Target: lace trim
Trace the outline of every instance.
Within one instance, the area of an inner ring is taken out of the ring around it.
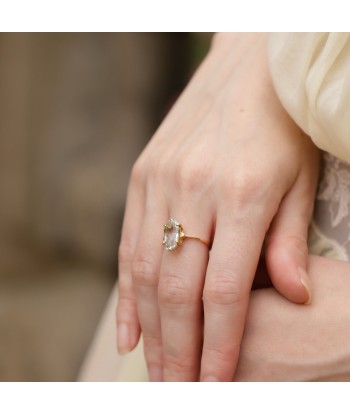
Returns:
[[[323,170],[321,179],[319,185],[315,204],[314,219],[310,229],[313,235],[311,238],[314,248],[318,246],[317,250],[322,250],[317,253],[319,255],[328,256],[327,252],[334,252],[330,255],[336,255],[338,259],[349,260],[350,254],[350,165],[327,153],[323,153]],[[314,238],[319,238],[319,244],[317,245]]]

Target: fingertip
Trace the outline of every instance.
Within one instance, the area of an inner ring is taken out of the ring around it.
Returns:
[[[286,298],[291,301],[298,304],[309,304],[311,301],[311,284],[310,279],[306,271],[304,266],[300,264],[300,258],[295,258],[296,255],[293,256],[293,251],[291,246],[289,250],[282,248],[274,251],[273,255],[268,255],[266,259],[267,268],[273,285],[278,292]]]
[[[140,335],[140,331],[139,327],[133,324],[123,323],[118,323],[117,328],[117,350],[120,355],[124,355],[133,350],[137,346],[139,339]]]
[[[299,287],[296,286],[291,289],[286,289],[285,287],[275,286],[276,290],[288,300],[296,304],[303,304],[307,305],[311,302],[311,298],[304,284],[300,281],[298,285]]]
[[[117,326],[117,341],[118,353],[122,355],[126,354],[127,353],[131,350],[131,346],[130,335],[129,325],[125,323],[119,323]]]

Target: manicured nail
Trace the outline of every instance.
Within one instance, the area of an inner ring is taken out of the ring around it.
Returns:
[[[219,382],[219,379],[213,376],[207,376],[201,381],[206,382]]]
[[[117,329],[117,336],[118,350],[119,354],[125,354],[129,352],[131,348],[130,341],[130,333],[128,325],[125,323],[119,323]]]
[[[310,286],[309,277],[305,270],[303,268],[299,267],[298,270],[300,278],[301,284],[303,285],[307,292],[308,296],[308,300],[303,304],[308,305],[310,304],[312,299],[311,290]]]
[[[148,368],[150,382],[162,382],[163,380],[163,369],[161,366],[155,365],[150,365]]]

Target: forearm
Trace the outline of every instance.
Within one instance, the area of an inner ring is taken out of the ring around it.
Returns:
[[[309,271],[313,286],[313,299],[311,305],[305,306],[296,305],[285,300],[272,289],[258,290],[252,294],[246,328],[242,343],[240,359],[235,380],[246,381],[305,381],[346,380],[350,379],[350,335],[348,329],[350,325],[350,264],[319,257],[310,257],[309,266]]]
[[[319,365],[320,371],[315,371],[313,380],[324,380],[327,378],[334,380],[350,380],[350,335],[349,331],[350,323],[350,263],[341,261],[330,260],[325,258],[310,256],[309,268],[314,288],[314,298],[311,306],[307,308],[310,331],[313,323],[315,328],[314,335],[310,335],[310,340],[317,342],[312,347],[316,356],[319,358]]]

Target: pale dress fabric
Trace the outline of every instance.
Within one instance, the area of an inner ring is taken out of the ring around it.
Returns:
[[[349,212],[350,192],[350,104],[350,33],[272,33],[269,40],[269,55],[271,75],[278,95],[283,105],[295,121],[311,138],[317,146],[326,152],[323,158],[323,175],[320,181],[315,208],[314,219],[310,229],[309,247],[312,253],[349,261],[350,253],[350,216]]]
[[[297,123],[312,139],[316,145],[324,151],[322,173],[316,198],[314,217],[310,227],[309,248],[312,253],[346,261],[350,259],[350,164],[350,99],[350,35],[346,33],[276,33],[270,35],[269,54],[271,73],[276,90],[283,105]],[[81,371],[80,380],[125,381],[147,381],[147,372],[141,345],[132,353],[124,357],[117,356],[115,345],[115,312],[117,297],[117,287],[115,287],[86,360]]]

